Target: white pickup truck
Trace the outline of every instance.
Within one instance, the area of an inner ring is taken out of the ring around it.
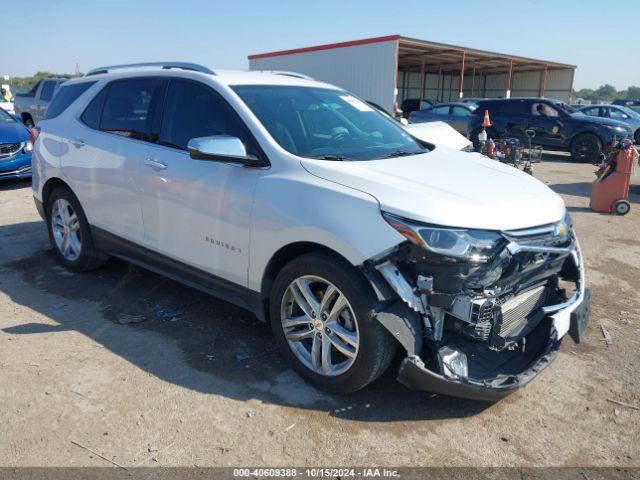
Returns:
[[[68,80],[68,78],[62,77],[50,77],[41,80],[32,87],[28,92],[22,93],[16,93],[14,97],[14,107],[15,113],[27,127],[31,128],[45,116],[48,106],[62,83]]]

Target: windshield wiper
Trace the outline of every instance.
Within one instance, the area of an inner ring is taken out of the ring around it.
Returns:
[[[396,150],[381,158],[392,158],[405,156],[416,155],[421,153],[423,152],[410,152],[403,150]]]
[[[323,155],[319,156],[313,156],[308,158],[324,160],[338,161],[342,161],[347,160],[347,158],[339,155]]]

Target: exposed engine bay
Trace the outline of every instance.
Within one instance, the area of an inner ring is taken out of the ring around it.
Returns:
[[[562,223],[523,230],[493,233],[489,249],[488,232],[466,232],[471,236],[481,237],[481,249],[466,257],[442,254],[407,235],[409,240],[364,265],[363,269],[382,298],[399,297],[403,307],[396,305],[377,317],[406,349],[408,356],[403,366],[408,362],[447,381],[465,384],[508,392],[500,387],[510,383],[523,384],[523,373],[528,381],[533,369],[536,373],[551,360],[565,331],[558,332],[552,315],[584,299],[583,266],[577,241],[570,225]],[[456,393],[447,389],[440,393],[494,400],[493,394],[466,392]],[[588,309],[574,328],[580,337],[588,321]],[[418,227],[421,237],[434,234],[427,227]],[[432,385],[427,385],[427,390],[439,390]],[[429,245],[438,245],[436,240]]]

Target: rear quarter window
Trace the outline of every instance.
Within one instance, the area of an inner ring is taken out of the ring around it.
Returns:
[[[65,86],[61,86],[47,110],[45,119],[49,119],[57,117],[63,112],[81,95],[89,88],[97,82],[94,81],[92,82],[86,82]]]

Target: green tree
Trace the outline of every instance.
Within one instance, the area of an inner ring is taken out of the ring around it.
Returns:
[[[640,99],[640,86],[629,86],[627,90],[627,94],[626,98],[631,99]]]
[[[609,100],[614,99],[617,95],[617,91],[615,87],[609,84],[606,84],[601,86],[595,90],[596,97],[603,100]]]

